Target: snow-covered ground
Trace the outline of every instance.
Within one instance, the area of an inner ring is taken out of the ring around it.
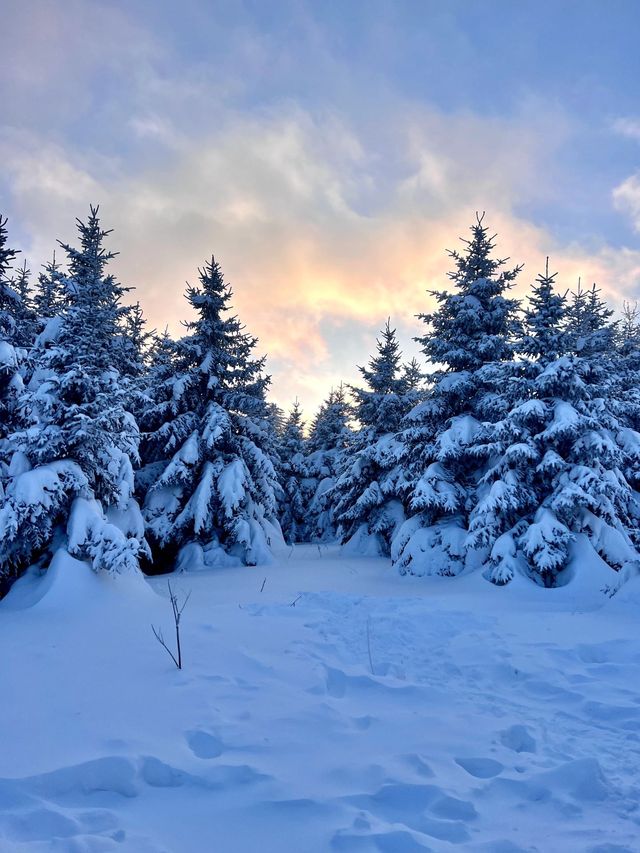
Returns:
[[[397,577],[384,559],[344,558],[332,547],[300,546],[268,568],[233,568],[173,577],[176,590],[193,592],[183,616],[184,671],[179,672],[151,634],[152,622],[173,639],[165,577],[148,581],[96,576],[73,559],[59,559],[43,582],[24,578],[0,606],[0,851],[110,851],[186,853],[356,851],[586,851],[608,853],[640,850],[640,592],[633,581],[610,601],[581,585],[546,591],[524,582],[497,589],[476,576],[451,579]]]

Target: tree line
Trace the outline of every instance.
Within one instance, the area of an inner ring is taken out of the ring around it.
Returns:
[[[252,336],[231,309],[232,292],[215,257],[205,261],[185,295],[194,315],[180,338],[148,331],[140,305],[127,302],[128,290],[110,273],[111,252],[96,207],[85,220],[77,220],[77,245],[60,243],[64,263],[54,257],[35,278],[10,246],[6,219],[0,218],[0,584],[4,590],[29,567],[42,571],[60,547],[100,571],[164,571],[269,562],[279,543],[339,540],[348,552],[389,556],[401,573],[455,575],[476,569],[495,584],[506,584],[518,573],[546,587],[566,582],[578,541],[611,569],[611,589],[638,570],[640,449],[640,326],[635,308],[627,306],[618,321],[595,287],[564,290],[546,265],[523,301],[509,294],[523,271],[495,255],[495,240],[479,216],[461,250],[451,252],[450,287],[433,293],[435,308],[419,316],[424,363],[404,362],[394,328],[387,319],[368,365],[360,367],[361,384],[333,388],[306,431],[297,400],[287,416],[267,398],[270,382]]]

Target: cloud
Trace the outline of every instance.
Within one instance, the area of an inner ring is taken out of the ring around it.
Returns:
[[[488,208],[487,221],[499,234],[499,251],[527,264],[522,289],[542,267],[548,253],[565,287],[574,285],[579,275],[598,282],[615,301],[632,292],[639,269],[639,253],[602,248],[594,253],[577,244],[558,245],[553,236],[515,213],[516,201],[554,192],[544,181],[545,158],[550,157],[543,131],[523,120],[485,119],[471,115],[447,117],[429,110],[400,111],[394,117],[395,135],[375,146],[339,115],[314,116],[291,104],[256,114],[227,116],[220,131],[195,139],[183,137],[166,121],[167,153],[163,169],[154,165],[134,176],[98,155],[70,151],[28,135],[5,134],[0,143],[13,197],[12,209],[31,229],[30,256],[43,261],[57,236],[72,240],[73,221],[92,202],[101,201],[105,224],[116,228],[111,244],[121,252],[116,269],[125,283],[134,285],[153,326],[178,330],[187,310],[182,296],[185,280],[195,281],[197,265],[215,252],[235,290],[235,307],[273,359],[275,395],[283,404],[297,395],[313,408],[333,383],[356,378],[355,363],[365,363],[377,330],[390,314],[406,339],[421,330],[413,315],[433,305],[427,290],[446,286],[450,261],[444,250],[466,234],[476,209]],[[378,187],[377,176],[383,158],[389,158],[382,187]],[[341,337],[327,335],[327,323],[341,324]],[[343,345],[347,339],[360,341],[355,351]]]
[[[631,117],[623,117],[614,121],[613,126],[614,131],[623,136],[640,141],[640,119]]]
[[[636,231],[640,232],[640,171],[629,177],[613,190],[613,196],[614,202],[617,209],[629,216]]]
[[[640,232],[640,172],[635,172],[613,189],[612,196],[615,208],[629,217],[634,229]],[[626,116],[613,121],[613,130],[620,135],[640,143],[640,118]]]
[[[275,399],[285,405],[297,395],[312,410],[333,384],[358,379],[355,365],[365,363],[387,315],[398,327],[408,354],[416,352],[410,338],[422,330],[414,315],[433,306],[427,290],[446,287],[450,262],[445,250],[458,246],[477,210],[487,210],[487,224],[499,233],[498,252],[526,264],[519,289],[522,293],[549,256],[563,287],[595,279],[615,303],[635,292],[640,253],[608,246],[561,242],[522,211],[561,204],[558,154],[579,132],[560,108],[528,98],[510,115],[444,111],[403,97],[383,86],[354,84],[343,61],[335,60],[329,42],[314,32],[312,63],[336,98],[334,103],[282,96],[251,100],[249,79],[290,77],[300,66],[300,48],[281,50],[276,64],[272,35],[258,35],[243,23],[226,29],[213,65],[195,57],[187,64],[116,5],[71,1],[63,6],[40,0],[14,5],[14,19],[25,25],[30,5],[37,62],[31,71],[17,54],[15,33],[0,37],[13,56],[11,107],[13,118],[0,133],[6,210],[34,267],[48,258],[57,238],[74,241],[74,217],[86,215],[89,203],[100,203],[105,226],[116,228],[110,244],[121,253],[113,264],[124,283],[134,285],[152,326],[178,331],[187,313],[183,294],[185,281],[195,282],[198,266],[214,252],[234,289],[237,312],[271,357]],[[640,220],[638,177],[616,189],[615,204]],[[64,92],[63,104],[50,103],[52,90]],[[632,122],[617,129],[633,136]]]

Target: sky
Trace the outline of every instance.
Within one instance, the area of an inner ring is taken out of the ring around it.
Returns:
[[[179,334],[188,315],[184,284],[196,282],[198,266],[214,254],[234,290],[234,309],[267,354],[273,399],[285,408],[298,396],[308,419],[333,385],[356,381],[388,316],[408,358],[420,352],[412,338],[423,331],[416,315],[434,306],[429,290],[445,288],[451,263],[446,250],[458,247],[479,210],[497,237],[497,254],[525,265],[516,290],[523,295],[548,256],[563,289],[596,281],[616,308],[640,295],[640,4],[635,0],[356,0],[108,0],[1,0],[0,53],[0,212],[9,217],[10,236],[35,272],[50,257],[57,240],[74,241],[74,220],[99,203],[104,227],[113,228],[108,247],[120,253],[112,265],[123,284],[134,286],[150,326]]]

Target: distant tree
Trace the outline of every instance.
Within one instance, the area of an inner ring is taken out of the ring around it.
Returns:
[[[377,353],[370,359],[368,367],[359,367],[367,388],[350,386],[354,402],[353,412],[361,428],[353,436],[331,496],[335,516],[339,525],[339,537],[343,543],[350,542],[353,549],[389,554],[391,540],[397,528],[406,519],[400,496],[406,486],[403,468],[404,448],[394,435],[400,430],[404,416],[418,403],[419,395],[417,389],[421,376],[417,363],[413,361],[404,368],[401,363],[401,354],[395,331],[388,320],[376,343]]]
[[[14,328],[13,341],[15,346],[27,350],[33,345],[37,331],[37,317],[32,304],[30,281],[31,273],[25,261],[21,266],[14,269],[14,274],[10,281],[10,286],[17,298],[14,302],[13,312]]]
[[[51,260],[43,266],[43,271],[39,274],[33,299],[33,303],[36,314],[45,322],[50,319],[56,317],[61,311],[66,301],[66,295],[64,287],[65,275],[60,264],[57,263],[55,251]]]
[[[4,340],[13,339],[14,329],[14,323],[13,318],[18,300],[18,295],[10,284],[10,273],[18,252],[7,245],[8,238],[7,221],[0,213],[0,333]]]
[[[320,407],[312,423],[308,443],[307,469],[309,477],[306,487],[310,497],[307,505],[308,513],[308,529],[310,537],[313,541],[327,541],[335,539],[337,534],[332,501],[330,493],[340,472],[345,453],[350,443],[352,432],[350,425],[351,409],[342,382],[336,391],[332,389],[328,397]]]
[[[283,494],[281,517],[281,527],[286,542],[291,544],[308,539],[307,498],[306,484],[308,480],[308,470],[306,462],[306,442],[303,431],[304,427],[301,407],[297,398],[285,422],[279,444],[280,466]]]

